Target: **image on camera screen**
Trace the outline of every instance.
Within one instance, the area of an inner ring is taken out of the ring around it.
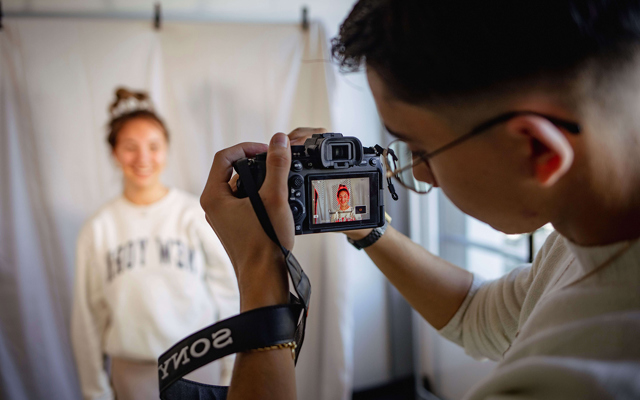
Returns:
[[[350,178],[334,179],[312,180],[313,195],[312,204],[313,208],[312,223],[315,224],[338,223],[356,221],[365,221],[370,219],[370,184],[368,176],[360,178]]]

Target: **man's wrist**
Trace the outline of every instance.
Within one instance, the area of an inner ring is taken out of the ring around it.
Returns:
[[[276,253],[269,253],[255,256],[243,261],[248,264],[239,270],[246,271],[243,276],[238,276],[238,281],[240,293],[240,299],[241,313],[252,309],[288,303],[289,299],[288,277],[282,253],[279,251]]]
[[[345,235],[351,239],[355,241],[360,240],[368,236],[373,230],[374,229],[357,229],[359,230],[344,231]]]
[[[359,240],[355,240],[349,237],[348,238],[349,243],[353,245],[356,249],[361,250],[366,248],[374,244],[382,237],[386,230],[388,224],[384,224],[383,226],[372,229],[369,234],[365,237]]]

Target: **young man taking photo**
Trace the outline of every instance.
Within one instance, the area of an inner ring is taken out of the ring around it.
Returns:
[[[459,209],[505,233],[531,232],[551,221],[555,229],[531,266],[520,267],[496,281],[485,281],[431,254],[389,226],[377,241],[367,230],[346,232],[351,239],[364,241],[368,255],[411,304],[441,334],[464,347],[468,354],[500,361],[494,373],[468,393],[468,399],[497,399],[640,398],[640,145],[640,1],[545,0],[513,2],[363,0],[357,3],[332,44],[335,58],[349,71],[364,67],[383,124],[411,151],[394,172],[404,186],[426,193],[429,185],[438,186]],[[236,199],[229,184],[233,161],[268,150],[266,179],[259,192],[282,245],[291,250],[294,243],[293,221],[287,200],[287,179],[291,161],[289,137],[279,132],[267,145],[244,143],[217,153],[201,200],[207,216],[234,263],[240,287],[241,311],[288,302],[288,283],[282,253],[263,232],[248,199]],[[238,354],[228,398],[295,399],[295,375],[290,349]]]

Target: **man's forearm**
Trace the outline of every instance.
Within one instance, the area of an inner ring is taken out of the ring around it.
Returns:
[[[472,283],[472,274],[430,253],[393,228],[389,226],[384,235],[374,244],[364,249],[366,252],[391,283],[398,289],[411,305],[416,310],[436,329],[440,329],[446,325],[461,305]]]
[[[228,396],[228,400],[251,399],[292,400],[296,398],[295,367],[290,348],[256,352],[237,353]],[[280,250],[276,248],[275,252],[267,249],[263,252],[257,251],[258,256],[252,257],[247,263],[252,267],[243,269],[250,277],[239,275],[239,282],[241,297],[241,313],[257,308],[289,303],[288,277]],[[279,264],[280,268],[273,268]]]
[[[290,349],[279,349],[261,352],[249,353],[239,353],[236,358],[231,384],[228,396],[228,400],[251,399],[292,400],[296,398],[296,388],[294,364]]]

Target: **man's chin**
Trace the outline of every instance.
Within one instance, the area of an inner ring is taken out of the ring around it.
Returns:
[[[540,223],[531,224],[533,223],[514,224],[510,223],[504,224],[498,224],[488,223],[492,228],[501,232],[505,234],[511,235],[522,234],[526,234],[534,232],[546,224]]]

